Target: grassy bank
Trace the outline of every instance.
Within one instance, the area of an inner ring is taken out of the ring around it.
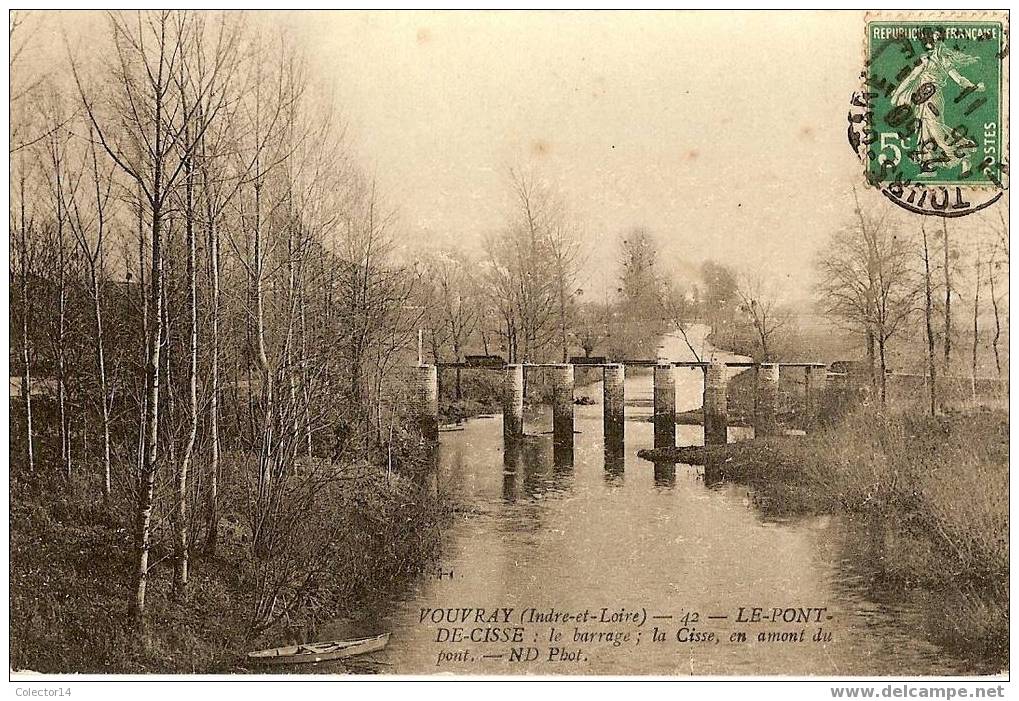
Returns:
[[[11,500],[10,660],[12,669],[29,669],[41,672],[138,673],[209,673],[245,670],[244,651],[308,639],[320,624],[346,620],[352,632],[368,631],[384,602],[434,561],[449,509],[427,490],[418,488],[412,480],[365,466],[354,470],[330,498],[330,511],[342,518],[341,536],[330,546],[334,555],[304,594],[300,608],[271,628],[255,632],[251,627],[258,578],[267,576],[251,553],[250,535],[239,512],[226,513],[221,523],[221,543],[215,556],[205,556],[197,546],[192,553],[192,575],[186,595],[177,601],[170,592],[171,564],[165,543],[154,549],[146,633],[138,633],[126,625],[125,618],[131,588],[128,575],[133,564],[131,531],[119,513],[81,492],[68,492],[64,483],[13,482]]]
[[[866,527],[867,537],[876,543],[869,565],[880,584],[925,599],[934,615],[930,633],[940,643],[979,658],[1007,664],[1008,632],[1008,412],[976,409],[934,418],[909,412],[859,407],[825,428],[808,436],[759,439],[728,446],[724,455],[712,455],[711,466],[723,479],[749,485],[758,508],[774,516],[815,513],[843,514]],[[706,456],[700,448],[681,449],[644,455],[648,458],[703,462]]]

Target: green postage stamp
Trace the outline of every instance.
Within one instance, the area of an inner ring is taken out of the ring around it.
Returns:
[[[1007,17],[990,15],[979,17],[965,13],[923,20],[882,14],[867,17],[863,89],[853,97],[850,113],[850,141],[864,162],[866,180],[899,204],[920,213],[957,217],[988,205],[1005,190],[1007,179],[1007,76],[1008,30]]]

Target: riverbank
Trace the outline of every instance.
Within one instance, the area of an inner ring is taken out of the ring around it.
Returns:
[[[357,467],[330,498],[332,510],[343,515],[341,534],[330,550],[343,555],[329,560],[328,574],[302,588],[304,599],[294,613],[272,628],[253,633],[250,625],[259,578],[266,576],[265,568],[252,556],[250,538],[240,513],[223,514],[220,543],[215,556],[204,555],[197,544],[192,553],[192,574],[186,595],[177,601],[170,591],[172,568],[167,543],[158,543],[153,554],[146,633],[138,633],[126,624],[133,543],[130,530],[116,508],[107,508],[81,490],[72,493],[60,482],[43,485],[12,481],[11,502],[10,667],[46,673],[214,673],[250,671],[243,654],[248,650],[308,640],[318,625],[343,621],[354,634],[375,625],[370,614],[435,561],[443,528],[450,516],[450,507],[426,489],[419,488],[412,479],[367,466]],[[360,671],[356,661],[347,670]]]
[[[701,463],[710,458],[709,469],[716,477],[748,486],[756,507],[774,517],[807,514],[840,514],[867,526],[868,536],[878,543],[874,574],[883,584],[914,594],[919,591],[935,604],[930,609],[942,615],[931,633],[940,643],[1007,665],[1008,635],[1008,412],[981,409],[932,418],[907,411],[891,411],[873,407],[859,407],[816,433],[803,436],[767,438],[737,443],[707,455],[701,446],[641,452],[646,459]]]

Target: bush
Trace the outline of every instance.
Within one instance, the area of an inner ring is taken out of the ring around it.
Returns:
[[[82,490],[70,490],[65,481],[12,480],[11,505],[10,666],[47,673],[211,673],[242,670],[242,654],[249,649],[303,641],[314,635],[318,625],[327,621],[367,616],[435,560],[450,507],[415,481],[419,474],[407,475],[362,463],[340,467],[350,479],[330,484],[295,533],[299,549],[320,543],[326,521],[336,537],[323,544],[329,567],[302,579],[300,605],[266,629],[254,632],[252,626],[260,575],[287,579],[279,563],[261,561],[253,555],[246,510],[245,458],[236,454],[223,456],[221,543],[214,558],[194,550],[187,594],[179,601],[171,595],[169,552],[165,543],[155,543],[149,581],[146,631],[138,632],[126,623],[127,604],[131,597],[134,548],[129,522]]]

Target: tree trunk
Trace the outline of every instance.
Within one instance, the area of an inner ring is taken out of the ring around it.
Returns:
[[[139,301],[142,313],[142,340],[141,344],[142,366],[147,368],[149,363],[149,354],[150,350],[149,341],[150,328],[149,321],[149,291],[147,286],[145,270],[148,263],[146,253],[146,247],[149,242],[146,235],[144,225],[144,203],[141,185],[137,188],[138,206],[137,227],[139,247],[138,253],[139,267]],[[139,411],[139,427],[137,443],[138,451],[136,473],[135,478],[137,490],[142,488],[145,459],[147,404],[147,394],[144,394]]]
[[[308,362],[306,298],[304,284],[299,290],[300,330],[300,374],[302,385],[302,391],[304,404],[303,411],[305,438],[305,445],[309,466],[314,456],[313,443],[313,434],[311,412],[311,400],[307,368]]]
[[[929,387],[929,407],[931,416],[935,416],[937,412],[937,402],[935,348],[935,340],[933,326],[933,296],[930,261],[930,254],[926,230],[922,227],[925,272],[924,276],[925,286],[925,318],[927,349],[927,364]]]
[[[886,340],[880,333],[877,338],[880,364],[880,397],[882,404],[887,404],[887,376],[886,353]]]
[[[207,494],[207,515],[205,552],[210,555],[215,553],[218,541],[218,497],[220,462],[219,419],[219,400],[220,344],[219,318],[220,312],[219,245],[219,234],[211,215],[209,221],[209,259],[211,283],[211,327],[210,410],[210,455],[209,482]]]
[[[946,376],[951,374],[951,347],[952,325],[951,300],[952,295],[949,238],[947,228],[947,219],[943,217],[943,247],[945,294],[944,317],[944,338],[943,342],[944,356],[944,368]]]
[[[65,347],[67,296],[66,273],[67,262],[64,235],[64,217],[61,205],[62,198],[58,193],[57,202],[57,231],[58,261],[57,290],[58,300],[57,311],[58,319],[56,343],[58,398],[58,414],[60,426],[61,446],[61,458],[64,478],[70,483],[72,475],[71,455],[72,451],[69,420],[67,409],[66,357]],[[58,186],[60,174],[57,170]]]
[[[273,449],[274,375],[268,359],[266,346],[262,279],[263,261],[261,221],[261,199],[262,175],[256,162],[254,188],[253,277],[253,290],[255,310],[255,329],[256,357],[261,382],[258,412],[261,420],[260,434],[257,438],[259,442],[259,456],[258,497],[253,538],[255,554],[262,558],[268,551],[266,542],[273,480]]]
[[[870,377],[870,382],[872,387],[876,385],[877,381],[877,377],[875,369],[876,360],[875,353],[875,335],[872,329],[868,328],[866,332],[867,358]]]
[[[999,349],[1001,331],[999,307],[995,287],[995,262],[993,258],[988,265],[988,276],[992,306],[994,314],[995,331],[992,342],[992,348],[994,355],[997,373],[1000,379],[1002,372]]]
[[[20,211],[20,236],[21,278],[20,283],[22,322],[22,342],[21,346],[22,364],[21,393],[25,409],[26,443],[26,460],[29,473],[34,473],[34,439],[31,386],[31,350],[29,336],[29,319],[31,308],[29,294],[29,246],[26,228],[26,219],[24,193],[24,176],[21,180]]]
[[[562,363],[568,363],[569,359],[569,351],[567,337],[566,304],[566,298],[562,283],[560,280],[559,291],[559,303],[560,329],[562,349]],[[560,270],[560,275],[563,273]]]
[[[177,474],[174,525],[174,592],[179,595],[183,593],[188,581],[188,475],[196,441],[198,422],[197,370],[198,360],[198,345],[196,240],[194,232],[193,183],[193,170],[189,159],[185,164],[185,233],[187,249],[186,271],[189,289],[189,367],[188,376],[189,398],[189,421],[187,441]]]
[[[147,349],[144,427],[144,458],[139,482],[136,518],[136,564],[134,584],[134,595],[129,608],[129,616],[141,627],[144,623],[149,554],[151,543],[151,526],[154,496],[155,476],[159,455],[158,449],[160,370],[160,353],[163,331],[162,296],[163,281],[161,266],[161,213],[159,203],[155,202],[152,213],[151,250],[151,272],[148,302],[149,331]],[[159,174],[157,169],[155,192],[160,192]]]
[[[971,392],[972,398],[975,402],[977,397],[976,386],[976,380],[978,361],[979,312],[980,294],[980,268],[981,264],[978,252],[975,268],[975,286],[973,312],[973,323],[972,327],[973,335],[971,367]]]
[[[101,290],[98,280],[98,273],[93,265],[91,275],[94,319],[96,324],[96,336],[95,349],[101,396],[101,413],[103,441],[103,499],[109,505],[112,489],[110,405],[105,359],[105,346]]]

